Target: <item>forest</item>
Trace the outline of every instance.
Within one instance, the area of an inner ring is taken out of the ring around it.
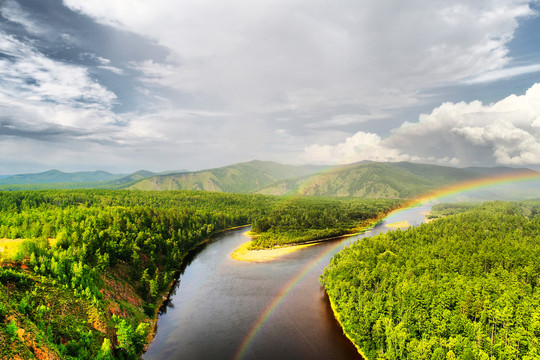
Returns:
[[[231,227],[250,223],[253,216],[263,216],[276,200],[270,197],[194,192],[146,193],[139,192],[82,190],[67,191],[4,192],[0,194],[0,237],[3,242],[0,294],[1,298],[0,319],[6,326],[0,328],[0,358],[12,358],[16,353],[26,358],[39,353],[56,354],[62,358],[137,358],[146,343],[157,308],[171,283],[187,252],[216,232]]]
[[[322,239],[357,233],[368,228],[384,217],[387,213],[399,206],[400,201],[393,199],[331,198],[307,197],[289,197],[277,206],[266,216],[258,218],[253,222],[251,233],[255,235],[250,249],[261,249],[293,244],[297,244]]]
[[[261,195],[190,191],[151,192],[116,190],[43,190],[0,192],[0,338],[0,358],[24,358],[41,357],[69,359],[137,359],[152,335],[159,307],[168,292],[187,253],[216,233],[229,228],[253,223],[259,233],[272,232],[281,235],[294,242],[311,227],[321,230],[314,237],[348,231],[377,218],[397,205],[396,201],[366,200],[298,199]]]
[[[349,337],[367,359],[539,359],[540,352],[540,201],[516,203],[494,202],[474,206],[470,204],[438,207],[435,211],[439,220],[404,231],[397,230],[357,242],[336,254],[321,277],[337,317]]]

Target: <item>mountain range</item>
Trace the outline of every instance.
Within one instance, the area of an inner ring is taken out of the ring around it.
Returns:
[[[86,182],[109,181],[116,180],[126,175],[124,174],[114,174],[104,171],[91,171],[67,173],[57,170],[50,170],[45,172],[30,174],[23,174],[0,177],[0,185],[17,184],[34,184],[57,183]]]
[[[278,164],[274,162],[253,160],[249,162],[241,163],[219,168],[176,174],[159,175],[146,178],[132,184],[127,188],[142,190],[175,190],[179,189],[227,192],[246,193],[254,192],[275,182],[291,178],[296,178],[322,171],[326,167],[306,165],[298,166]]]
[[[191,172],[185,170],[157,174],[152,172],[143,170],[130,174],[113,174],[103,171],[67,173],[56,170],[35,174],[23,174],[0,178],[0,190],[38,189],[51,188],[99,188],[143,190],[194,190],[281,195],[292,195],[384,198],[412,198],[425,193],[454,183],[499,175],[520,174],[526,172],[540,175],[534,170],[523,168],[497,167],[475,167],[461,168],[405,162],[365,162],[334,166],[301,165],[297,166],[280,164],[275,162],[254,160],[218,168]]]
[[[479,167],[461,168],[403,162],[388,163],[374,162],[363,162],[333,167],[322,173],[309,175],[305,177],[293,179],[287,179],[258,190],[257,193],[278,195],[295,194],[317,196],[358,197],[377,198],[412,198],[454,183],[499,175],[520,174],[526,172],[537,173],[531,169],[502,167],[486,168]]]

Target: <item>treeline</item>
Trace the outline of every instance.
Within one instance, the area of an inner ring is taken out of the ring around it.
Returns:
[[[333,237],[357,232],[381,218],[386,213],[398,207],[400,201],[391,199],[328,198],[310,197],[295,197],[282,202],[277,206],[266,216],[256,219],[252,226],[252,232],[257,235],[251,245],[251,249],[271,248],[275,246],[286,245]]]
[[[447,216],[452,215],[458,214],[478,207],[481,203],[467,202],[460,202],[456,203],[441,203],[433,205],[431,209],[430,214],[426,216],[429,219],[434,219]]]
[[[395,231],[357,242],[334,256],[321,278],[344,330],[369,359],[538,359],[540,353],[540,202],[510,203],[493,202],[485,204],[474,209],[405,231]]]

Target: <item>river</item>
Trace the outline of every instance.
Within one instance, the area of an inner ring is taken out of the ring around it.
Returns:
[[[430,210],[429,205],[394,213],[369,232],[358,236],[321,243],[283,256],[274,261],[263,263],[240,262],[232,259],[230,255],[238,246],[249,240],[244,233],[250,228],[243,228],[229,231],[218,236],[206,245],[202,246],[186,261],[170,298],[159,317],[156,336],[143,356],[145,360],[172,359],[349,359],[361,358],[354,347],[343,334],[334,317],[324,290],[318,280],[331,257],[345,246],[366,236],[372,236],[388,230],[385,224],[407,220],[412,225],[423,223],[425,216],[420,213]]]

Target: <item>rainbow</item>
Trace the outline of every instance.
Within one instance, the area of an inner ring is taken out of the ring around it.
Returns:
[[[480,178],[457,183],[440,189],[422,196],[421,196],[406,203],[399,209],[397,211],[407,208],[413,207],[430,202],[430,201],[439,200],[455,195],[476,190],[483,189],[493,186],[501,185],[540,179],[540,172],[525,171],[524,172]]]
[[[282,289],[279,294],[268,306],[261,314],[254,324],[249,332],[242,342],[238,350],[235,355],[234,359],[239,360],[243,358],[251,343],[258,333],[264,324],[269,318],[281,303],[295,287],[303,279],[326,257],[341,246],[342,242],[338,241],[336,245],[331,247],[319,255],[302,269],[297,275],[287,282],[287,283]]]
[[[438,190],[419,197],[405,203],[398,209],[391,212],[388,216],[396,215],[398,213],[436,200],[440,200],[454,195],[498,185],[534,180],[540,180],[540,173],[529,171],[505,175],[486,177],[462,182],[442,188]],[[242,342],[234,358],[238,360],[243,358],[250,345],[264,324],[283,301],[299,282],[327,256],[342,246],[342,242],[338,241],[335,246],[331,246],[328,250],[319,255],[307,265],[293,278],[283,287],[279,294],[268,306],[261,314],[254,324],[249,332]]]

